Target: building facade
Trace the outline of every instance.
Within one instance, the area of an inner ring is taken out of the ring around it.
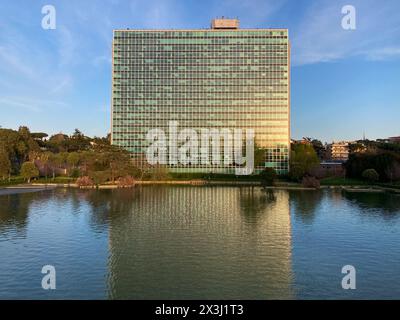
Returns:
[[[340,161],[344,162],[348,160],[349,156],[349,143],[347,142],[333,142],[332,144],[328,145],[328,156],[330,160],[335,161]]]
[[[287,173],[289,168],[290,134],[290,48],[287,29],[240,29],[238,19],[215,19],[210,29],[186,30],[115,30],[113,39],[112,80],[112,143],[128,150],[134,158],[144,159],[144,154],[149,143],[146,139],[146,132],[157,127],[168,132],[168,124],[172,121],[178,121],[179,129],[190,128],[207,128],[254,129],[256,146],[265,150],[265,155],[259,168],[271,167],[281,174]],[[185,172],[210,172],[233,173],[233,166],[198,164],[176,165],[170,170]]]
[[[398,137],[389,137],[388,140],[389,142],[394,143],[400,143],[400,136],[396,136]]]

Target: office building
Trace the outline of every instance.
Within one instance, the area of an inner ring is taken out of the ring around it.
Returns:
[[[113,41],[112,78],[112,143],[128,150],[134,158],[144,159],[144,154],[149,143],[146,139],[146,133],[151,129],[160,128],[168,132],[168,124],[172,121],[178,121],[179,129],[190,128],[207,128],[254,129],[256,147],[265,149],[265,156],[257,168],[271,167],[281,174],[287,173],[289,168],[290,132],[290,48],[287,29],[240,29],[238,19],[213,19],[210,29],[182,30],[115,30]],[[234,166],[214,165],[198,164],[172,166],[171,170],[181,172],[209,172],[234,173]]]

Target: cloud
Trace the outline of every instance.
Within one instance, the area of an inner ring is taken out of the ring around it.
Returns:
[[[357,56],[361,56],[367,59],[381,58],[380,60],[398,56],[397,51],[392,49],[391,46],[400,47],[400,15],[392,14],[400,9],[398,1],[386,0],[384,7],[380,1],[366,0],[353,0],[352,5],[356,8],[357,26],[356,30],[344,30],[341,25],[343,15],[341,12],[342,6],[346,4],[345,2],[319,1],[310,6],[302,18],[300,23],[291,30],[292,38],[292,62],[294,66],[324,62]]]
[[[4,45],[5,46],[0,46],[0,55],[1,69],[5,70],[6,69],[11,69],[16,72],[26,77],[33,78],[35,74],[32,67],[22,61],[19,57],[18,50],[12,46],[8,46]]]
[[[276,0],[272,1],[258,0],[223,0],[217,10],[220,14],[224,15],[224,12],[229,12],[234,11],[240,20],[242,25],[248,28],[261,27],[265,27],[265,24],[268,23],[270,17],[279,12],[279,11],[289,0]]]
[[[375,61],[379,61],[393,59],[400,58],[400,46],[398,47],[387,47],[379,49],[371,50],[364,53],[364,54],[368,60]]]
[[[0,98],[0,107],[4,107],[6,109],[10,107],[14,107],[21,108],[27,110],[37,112],[41,112],[46,110],[44,109],[57,108],[65,108],[68,106],[66,103],[58,101],[50,100],[37,99],[27,98],[16,97],[12,96],[13,97],[4,97]]]
[[[68,75],[67,74],[64,78],[58,79],[56,86],[52,88],[49,92],[50,95],[52,95],[60,93],[72,87],[73,82],[72,78]]]
[[[61,25],[56,29],[57,34],[58,46],[59,62],[58,62],[60,66],[67,66],[71,64],[76,63],[80,56],[77,51],[78,45],[76,40],[78,35],[76,34],[73,35],[69,29],[65,25]]]

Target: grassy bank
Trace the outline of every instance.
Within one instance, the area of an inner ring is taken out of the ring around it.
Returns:
[[[371,184],[367,181],[359,179],[347,178],[335,177],[331,177],[329,178],[325,178],[321,180],[320,181],[321,185],[324,186],[366,186]]]
[[[189,180],[224,181],[260,181],[260,179],[259,175],[235,176],[237,175],[231,174],[225,174],[205,173],[169,173],[170,179],[168,180],[173,180],[184,181]]]
[[[51,183],[62,184],[75,183],[76,179],[77,178],[65,177],[60,177],[62,176],[54,178],[39,178],[32,181],[32,182],[36,183],[53,184]]]
[[[23,178],[22,177],[14,176],[15,177],[11,177],[10,182],[7,178],[7,180],[0,180],[0,189],[1,187],[5,187],[21,184],[25,182]]]
[[[196,173],[169,173],[168,177],[160,180],[168,182],[189,182],[199,180],[206,182],[222,182],[227,183],[232,182],[233,184],[243,182],[249,182],[260,183],[261,180],[259,175],[239,176],[222,174]],[[365,180],[348,178],[331,177],[320,180],[321,186],[359,186],[372,187],[375,185]],[[59,176],[55,178],[44,178],[44,177],[32,179],[31,183],[48,184],[74,184],[77,178]],[[9,180],[0,180],[0,188],[26,183],[26,180],[19,176],[14,176]],[[291,187],[301,187],[301,183],[291,181],[291,180],[286,177],[279,177],[275,182],[275,186],[280,187],[290,186]],[[388,188],[400,189],[400,180],[392,184],[390,183],[376,183],[375,186],[387,187]],[[104,185],[110,185],[110,183],[105,183]]]

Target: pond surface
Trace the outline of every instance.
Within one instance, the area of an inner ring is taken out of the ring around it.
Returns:
[[[29,193],[0,195],[0,299],[50,299],[305,299],[315,298],[324,299],[353,298],[400,299],[400,196],[382,193],[343,193],[339,191],[294,191],[276,190],[268,192],[256,187],[225,187],[150,186],[128,190],[51,190]],[[53,265],[56,270],[56,290],[42,290],[42,269],[44,265]],[[356,290],[343,290],[341,284],[344,275],[341,271],[344,265],[353,265],[356,269]]]

